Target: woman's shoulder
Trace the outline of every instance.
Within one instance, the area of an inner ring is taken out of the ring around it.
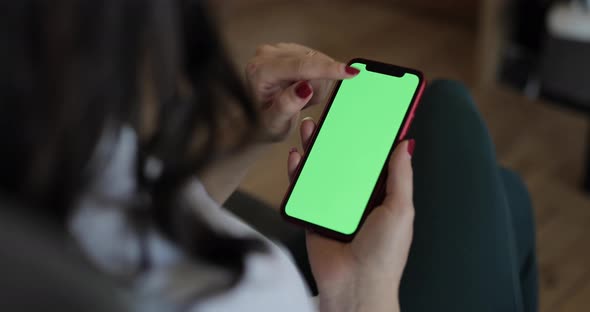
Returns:
[[[93,264],[106,273],[129,282],[142,299],[139,304],[149,306],[157,306],[155,301],[184,306],[198,302],[200,311],[249,310],[275,309],[305,311],[312,307],[306,286],[290,256],[284,249],[259,233],[247,224],[212,200],[204,187],[196,177],[183,189],[182,193],[197,217],[202,219],[215,229],[236,237],[252,237],[268,247],[265,252],[253,252],[246,255],[244,273],[236,285],[220,295],[209,297],[202,297],[210,289],[215,289],[217,285],[224,285],[231,276],[215,264],[186,257],[183,251],[153,228],[143,231],[137,231],[134,220],[124,204],[136,186],[132,177],[135,159],[129,155],[135,154],[136,140],[133,133],[126,131],[119,136],[117,149],[109,163],[81,197],[78,206],[72,214],[69,224],[70,231],[82,250]],[[149,264],[146,269],[145,259]]]
[[[72,217],[71,228],[75,237],[92,262],[104,271],[117,277],[130,280],[141,298],[140,302],[149,305],[160,299],[172,305],[198,303],[200,311],[250,310],[281,309],[285,311],[301,311],[312,310],[313,306],[309,293],[304,282],[291,257],[285,249],[260,234],[227,210],[215,204],[199,181],[195,179],[185,190],[194,204],[195,211],[216,229],[228,231],[234,237],[256,237],[268,247],[265,252],[254,252],[246,256],[244,273],[237,284],[221,295],[208,298],[192,295],[207,293],[207,289],[215,289],[217,285],[224,285],[230,277],[227,272],[212,264],[189,259],[172,243],[153,230],[142,237],[132,228],[132,221],[128,219],[120,207],[105,207],[103,202],[87,198]],[[148,270],[140,274],[142,244],[146,244],[150,266]]]

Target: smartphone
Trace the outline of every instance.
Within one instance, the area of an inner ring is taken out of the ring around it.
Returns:
[[[307,153],[300,163],[294,178],[284,198],[281,208],[281,214],[286,220],[323,235],[342,241],[351,241],[361,226],[370,209],[379,204],[384,192],[385,169],[390,155],[397,143],[404,139],[425,85],[422,73],[416,70],[369,60],[357,58],[350,61],[348,65],[361,70],[357,76],[337,83],[310,142]]]

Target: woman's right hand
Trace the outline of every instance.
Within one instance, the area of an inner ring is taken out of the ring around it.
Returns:
[[[322,52],[294,43],[279,43],[272,45],[266,44],[259,47],[254,57],[250,59],[246,68],[246,81],[253,93],[255,99],[260,105],[259,117],[263,132],[262,142],[285,140],[295,127],[301,110],[308,107],[322,102],[329,93],[334,81],[353,78],[359,73],[358,69],[348,66],[344,63],[336,61]]]
[[[398,293],[400,281],[407,259],[412,239],[414,214],[413,195],[413,175],[411,161],[414,144],[413,140],[400,143],[389,160],[386,193],[383,203],[372,211],[352,242],[343,243],[311,233],[307,234],[307,247],[310,264],[319,290],[321,311],[399,311]],[[302,145],[306,147],[315,128],[314,122],[307,118],[300,126]],[[291,181],[302,156],[295,149],[290,152],[288,160],[288,171]]]

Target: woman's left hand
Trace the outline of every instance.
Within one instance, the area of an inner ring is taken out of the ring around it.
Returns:
[[[309,262],[320,296],[320,311],[399,311],[398,293],[413,237],[414,206],[413,201],[413,174],[411,159],[415,142],[405,141],[399,144],[391,156],[386,170],[387,176],[384,201],[373,209],[351,243],[343,243],[309,232],[306,236],[306,245]],[[288,155],[288,178],[293,182],[303,154],[310,146],[310,141],[316,127],[313,120],[307,119],[302,121],[300,128],[300,134],[303,152],[298,152],[295,147]]]
[[[358,70],[336,61],[322,53],[301,45],[290,43],[280,43],[275,45],[263,45],[257,48],[256,54],[248,63],[246,67],[246,79],[253,92],[255,99],[260,105],[261,124],[267,140],[280,141],[287,137],[293,128],[301,110],[311,105],[316,104],[325,98],[333,81],[351,78],[359,74]]]

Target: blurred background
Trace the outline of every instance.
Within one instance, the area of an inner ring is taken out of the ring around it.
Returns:
[[[541,311],[584,311],[590,306],[590,125],[590,1],[506,0],[413,0],[323,0],[319,1],[253,0],[214,1],[227,43],[238,66],[243,67],[260,43],[296,42],[310,46],[342,61],[355,57],[369,58],[422,70],[428,79],[447,78],[460,80],[469,86],[487,123],[497,148],[497,157],[502,164],[519,172],[527,183],[535,206],[541,278]],[[294,137],[277,147],[257,164],[241,187],[246,192],[277,208],[287,187],[286,160],[289,148],[298,145],[298,138]],[[323,107],[313,107],[302,115],[318,118]]]

